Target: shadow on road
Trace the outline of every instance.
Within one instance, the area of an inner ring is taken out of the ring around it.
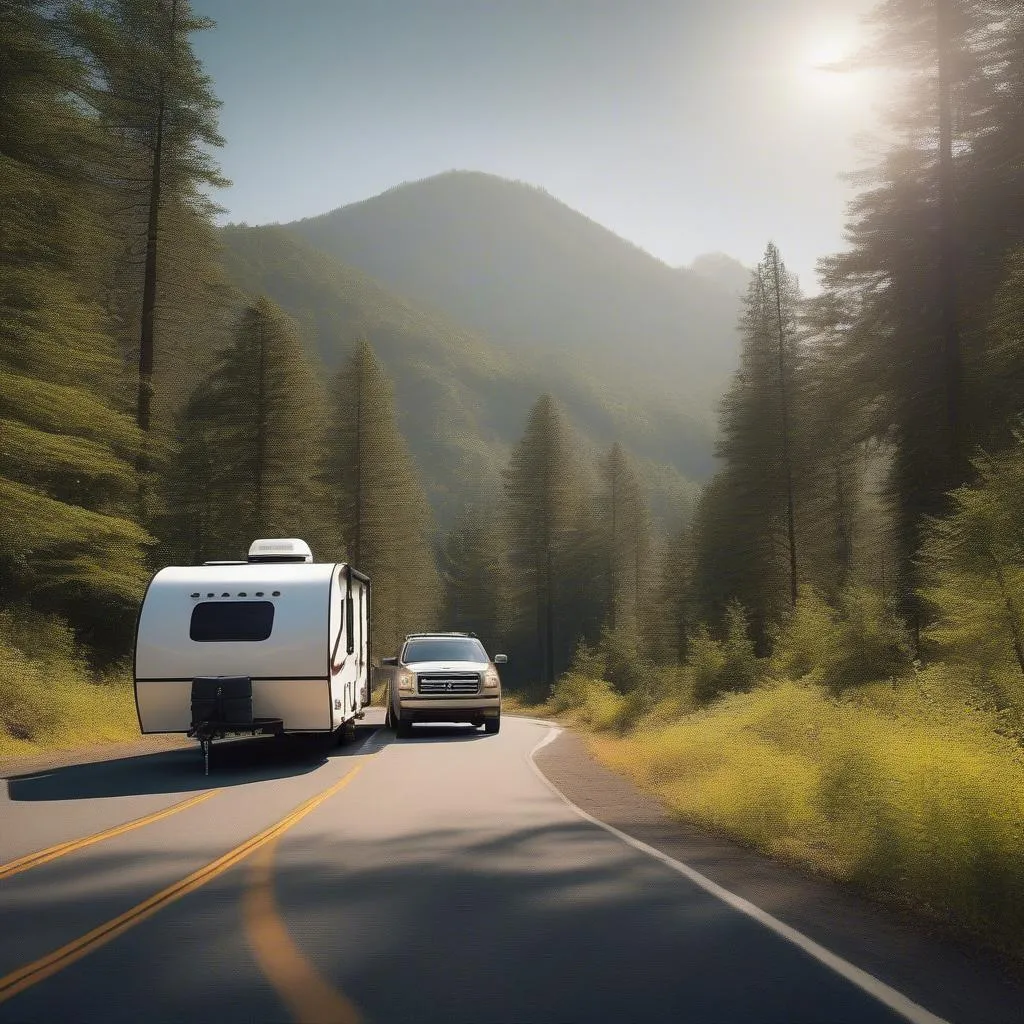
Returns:
[[[489,738],[487,734],[481,729],[466,723],[459,724],[445,723],[415,723],[412,728],[412,737],[404,739],[396,739],[393,732],[387,732],[392,742],[401,743],[422,743],[464,741]]]
[[[276,909],[290,934],[326,981],[352,999],[368,1020],[437,1022],[520,1021],[542,1022],[701,1021],[731,1024],[754,1022],[896,1024],[902,1019],[782,939],[648,859],[637,856],[586,822],[541,822],[526,828],[447,828],[382,838],[329,828],[285,838],[275,858]],[[85,971],[70,970],[59,983],[39,985],[0,1009],[0,1021],[102,1020],[113,1023],[139,1019],[140,1007],[159,1006],[162,1020],[194,1020],[197,1000],[211,1019],[239,1023],[283,1019],[249,972],[195,972],[197,951],[207,963],[231,965],[239,942],[237,907],[248,877],[239,871],[170,907],[126,942],[94,953]],[[949,984],[933,964],[914,964],[915,984],[954,1019],[1000,1022],[1019,1021],[1020,988],[976,975],[968,966],[951,967]],[[78,877],[75,864],[58,862],[50,885],[35,893],[34,919],[60,930],[53,922],[103,919],[95,894],[68,898],[68,885]],[[96,870],[105,878],[117,877],[118,855],[107,849],[97,854]],[[890,981],[908,981],[905,963]]]
[[[243,738],[215,742],[211,749],[209,777],[205,775],[199,745],[114,760],[61,767],[6,779],[10,800],[15,801],[48,801],[90,799],[134,795],[196,792],[307,774],[331,759],[359,754],[364,743],[374,732],[375,728],[358,728],[355,742],[338,745],[337,740],[300,736]]]

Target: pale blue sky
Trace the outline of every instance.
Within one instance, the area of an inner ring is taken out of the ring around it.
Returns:
[[[871,0],[253,0],[192,0],[197,12],[216,19],[218,28],[195,36],[195,45],[222,101],[221,128],[227,142],[219,161],[234,185],[219,196],[231,220],[262,224],[314,215],[449,168],[480,170],[533,183],[674,266],[702,252],[720,250],[753,264],[770,236],[810,290],[815,259],[841,247],[845,204],[852,192],[839,176],[863,161],[853,137],[875,125],[871,83],[813,70],[815,61],[836,58],[859,38],[859,18]]]

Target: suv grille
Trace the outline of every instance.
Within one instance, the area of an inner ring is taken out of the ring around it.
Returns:
[[[475,674],[448,674],[426,675],[418,677],[418,693],[423,694],[450,694],[454,695],[477,694],[480,689],[480,675]]]

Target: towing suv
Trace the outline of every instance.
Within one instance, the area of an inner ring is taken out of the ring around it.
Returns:
[[[406,635],[399,656],[382,659],[382,665],[392,667],[388,714],[398,736],[409,737],[413,722],[469,722],[476,726],[483,725],[487,733],[498,734],[500,727],[501,703],[501,682],[496,666],[507,662],[507,656],[498,654],[491,661],[477,636],[467,633],[433,632]]]

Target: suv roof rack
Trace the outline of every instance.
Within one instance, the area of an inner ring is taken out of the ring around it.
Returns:
[[[462,637],[477,638],[477,635],[473,632],[437,631],[431,631],[427,632],[417,632],[406,634],[404,639],[436,637]]]

